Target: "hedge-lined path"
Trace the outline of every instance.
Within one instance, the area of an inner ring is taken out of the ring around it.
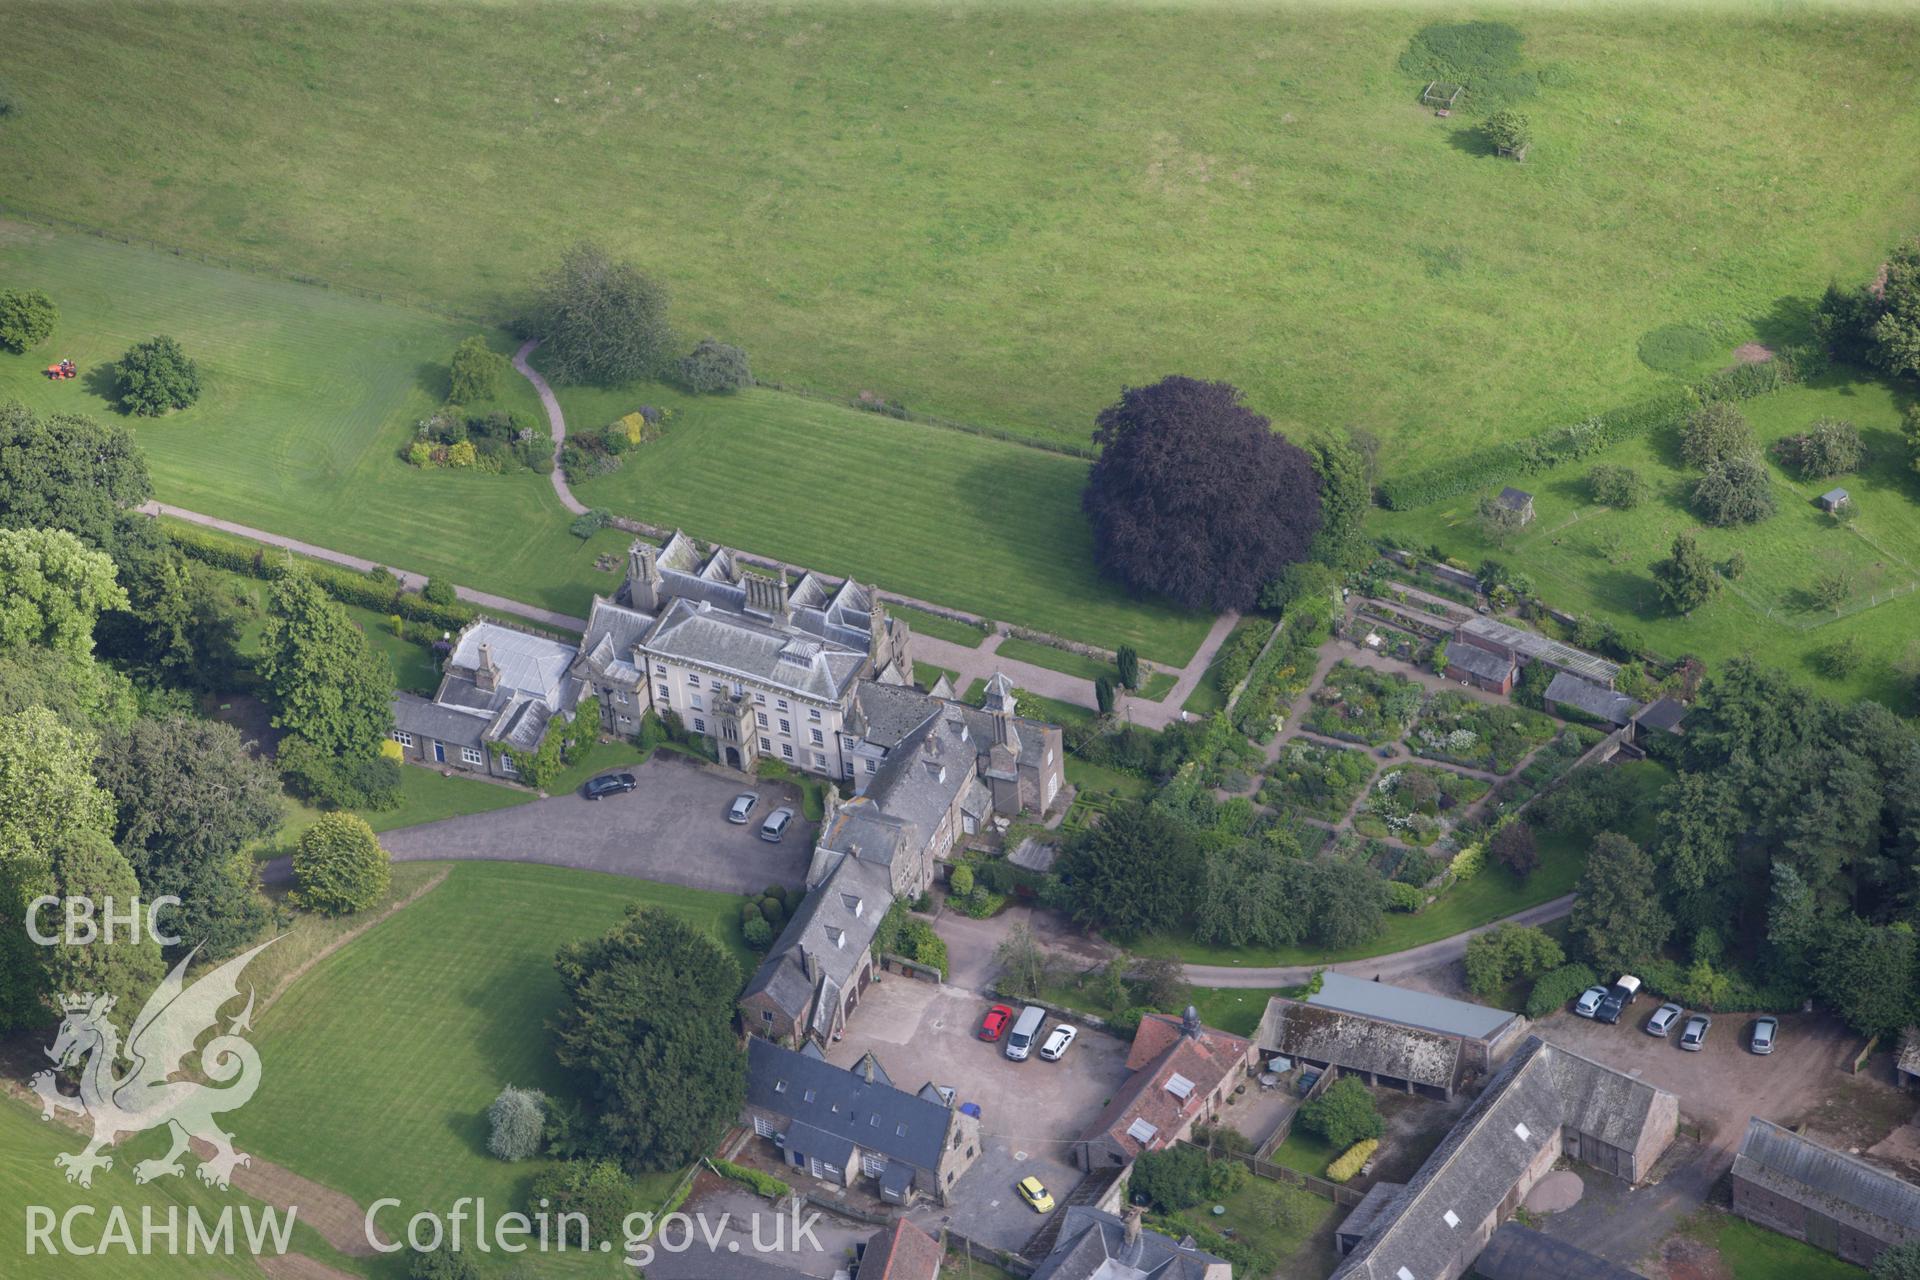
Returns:
[[[215,517],[158,502],[148,502],[138,509],[149,515],[163,515],[251,540],[364,573],[376,567],[385,567],[395,574],[405,588],[418,592],[425,586],[425,576]],[[587,620],[457,585],[457,597],[479,607],[524,618],[552,627],[575,632],[584,631]]]
[[[559,464],[560,453],[566,437],[565,419],[557,398],[544,378],[528,364],[527,358],[539,344],[535,338],[524,343],[512,356],[512,367],[529,381],[537,393],[547,416],[554,449],[554,467],[549,477],[557,498],[568,511],[577,516],[590,510],[574,496],[564,471]]]

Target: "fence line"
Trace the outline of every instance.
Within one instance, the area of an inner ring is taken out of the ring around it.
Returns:
[[[1262,1160],[1248,1153],[1217,1153],[1216,1158],[1232,1159],[1240,1163],[1256,1176],[1297,1186],[1341,1206],[1350,1207],[1359,1203],[1365,1194],[1355,1189],[1302,1173],[1289,1167]],[[1206,1149],[1182,1138],[1180,1144],[1203,1151]]]

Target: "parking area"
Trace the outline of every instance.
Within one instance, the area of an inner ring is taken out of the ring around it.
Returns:
[[[1126,1080],[1127,1043],[1085,1028],[1062,1062],[1046,1062],[1034,1054],[1022,1063],[1006,1059],[1002,1044],[979,1041],[975,1033],[990,1002],[971,992],[889,976],[869,991],[844,1038],[828,1052],[831,1062],[849,1066],[871,1049],[899,1088],[915,1090],[928,1081],[957,1088],[961,1101],[977,1103],[982,1111],[982,1154],[955,1186],[950,1205],[923,1205],[909,1216],[931,1232],[945,1226],[983,1244],[1017,1251],[1043,1220],[1013,1192],[1018,1179],[1036,1175],[1059,1202],[1081,1179],[1071,1159],[1071,1141],[1085,1131]]]
[[[801,885],[810,861],[816,826],[803,818],[798,790],[785,783],[749,783],[666,753],[630,770],[639,782],[634,791],[589,802],[575,792],[485,814],[468,815],[385,833],[380,840],[396,861],[454,859],[523,861],[594,870],[723,892],[752,893],[772,884]],[[782,804],[793,809],[797,818],[778,845],[759,840],[760,821]],[[748,825],[729,824],[725,811],[735,795],[753,789],[761,798]]]

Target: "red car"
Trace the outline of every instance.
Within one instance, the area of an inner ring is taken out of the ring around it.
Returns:
[[[1009,1006],[1002,1004],[995,1004],[986,1013],[979,1032],[979,1038],[988,1042],[998,1041],[1015,1014]]]

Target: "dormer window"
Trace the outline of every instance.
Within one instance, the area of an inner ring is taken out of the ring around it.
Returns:
[[[859,896],[850,894],[841,894],[843,903],[847,910],[851,912],[855,918],[861,918],[863,911],[863,901]]]
[[[844,941],[845,935],[844,931],[837,928],[830,927],[825,931],[829,941],[837,948],[844,949]]]

